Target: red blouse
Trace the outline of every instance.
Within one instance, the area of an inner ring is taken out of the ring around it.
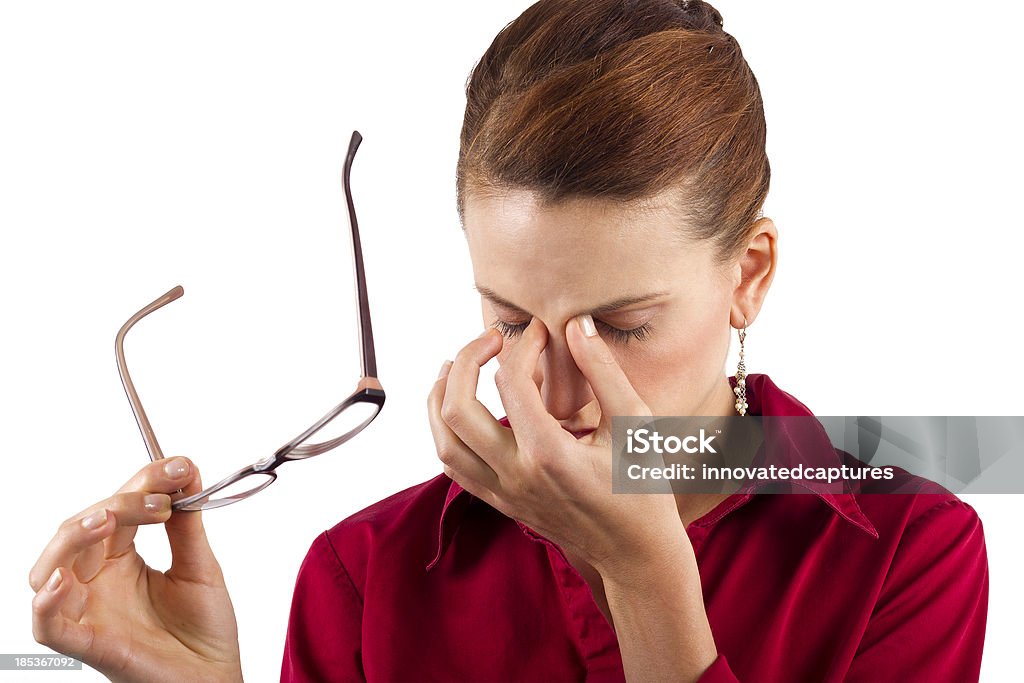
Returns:
[[[974,508],[935,484],[896,468],[897,479],[865,482],[865,492],[772,495],[741,489],[686,527],[698,564],[706,610],[719,654],[699,682],[804,681],[977,681],[986,625],[989,579],[983,526]],[[596,604],[586,582],[567,561],[558,546],[473,496],[444,474],[398,492],[346,518],[314,540],[297,576],[283,657],[281,681],[621,681],[625,679],[615,633]],[[810,409],[762,374],[747,375],[747,402],[754,415],[811,415]],[[837,457],[852,465],[861,462],[837,449]],[[938,493],[882,493],[895,488]]]

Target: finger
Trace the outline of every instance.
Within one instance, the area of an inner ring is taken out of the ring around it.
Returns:
[[[131,546],[135,531],[140,524],[153,524],[165,521],[170,514],[170,497],[165,494],[147,494],[140,492],[116,494],[63,523],[51,543],[44,552],[30,576],[30,582],[40,583],[43,576],[57,566],[70,567],[80,582],[88,582],[100,571],[105,560],[120,556]]]
[[[210,547],[202,521],[201,512],[180,511],[166,516],[164,525],[171,551],[172,563],[167,573],[181,579],[202,582],[214,581],[218,583],[222,581],[221,569]],[[156,461],[143,468],[123,486],[122,490],[137,490],[169,494],[171,501],[195,494],[203,489],[198,469],[189,459],[180,456]],[[134,536],[133,530],[130,538],[127,533],[117,541],[120,545]]]
[[[170,547],[172,562],[167,574],[176,578],[193,582],[223,584],[222,570],[210,545],[203,522],[202,511],[174,511],[164,525]],[[190,496],[200,492],[203,488],[202,480],[197,468],[193,464],[194,476],[185,487],[181,496],[172,496],[172,499],[180,497]]]
[[[652,412],[636,391],[605,341],[596,331],[592,318],[588,315],[576,317],[568,322],[566,328],[567,342],[576,364],[587,379],[601,407],[601,420],[610,432],[612,416],[651,416]],[[588,335],[587,330],[593,333]]]
[[[500,480],[496,471],[460,439],[441,417],[441,408],[452,363],[446,360],[428,398],[428,417],[438,457],[443,464],[445,473],[472,494],[489,502],[487,490],[497,492],[500,488]]]
[[[109,499],[108,508],[115,519],[118,528],[104,544],[104,554],[106,559],[119,557],[132,548],[135,535],[139,525],[160,523],[168,520],[171,514],[171,496],[165,493],[150,493],[143,491],[116,494]]]
[[[62,608],[76,590],[76,580],[71,572],[63,568],[56,568],[36,593],[32,601],[32,622],[33,634],[36,641],[59,652],[83,660],[93,640],[94,634],[92,626],[79,623],[77,619],[72,619],[65,615]],[[79,583],[77,590],[83,590]]]
[[[502,345],[501,335],[494,328],[490,328],[461,349],[451,365],[444,388],[440,411],[441,418],[456,435],[474,452],[497,469],[504,459],[514,454],[515,442],[509,430],[498,421],[477,397],[480,368],[501,351]]]
[[[181,457],[172,457],[151,462],[136,473],[115,495],[130,492],[145,494],[163,494],[169,500],[184,497],[185,493],[177,494],[178,490],[191,484],[197,476],[195,467],[188,458]],[[131,548],[137,531],[137,524],[131,524],[127,518],[119,521],[118,528],[111,539],[105,545],[106,557],[116,557]],[[158,521],[164,523],[170,516],[170,508]],[[140,523],[154,523],[148,520]],[[162,497],[159,505],[163,505]]]
[[[101,507],[97,510],[90,509],[63,522],[36,562],[29,574],[29,582],[34,591],[39,591],[57,567],[72,567],[80,552],[93,545],[99,545],[116,530],[116,524],[113,517]]]
[[[33,589],[37,591],[57,567],[75,567],[78,554],[114,535],[102,548],[102,557],[112,557],[130,547],[139,524],[151,524],[165,521],[169,516],[160,510],[146,510],[144,501],[139,498],[149,494],[174,492],[192,478],[192,465],[184,458],[174,458],[150,463],[141,469],[113,496],[95,504],[64,522],[43,551],[30,573],[29,579]],[[96,566],[98,550],[89,550],[89,556],[83,560],[83,568]],[[125,493],[133,493],[135,498],[132,502],[117,497]],[[104,510],[121,510],[121,518]]]
[[[59,612],[65,617],[77,623],[82,619],[85,614],[88,601],[89,589],[87,585],[78,580],[76,576],[72,573],[67,573],[68,580],[67,582],[70,586],[70,593],[64,598]],[[66,572],[66,568],[60,568],[62,573]]]
[[[495,382],[515,438],[521,449],[530,448],[535,454],[540,444],[551,444],[559,440],[571,443],[577,442],[547,410],[536,383],[533,378],[540,354],[547,344],[547,330],[536,316],[525,329],[519,340],[495,374]]]
[[[178,489],[187,484],[194,474],[194,467],[189,458],[179,457],[161,459],[151,462],[134,474],[117,492],[138,491],[157,492],[171,494],[175,493]]]

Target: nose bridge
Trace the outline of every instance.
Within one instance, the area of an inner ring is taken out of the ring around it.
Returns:
[[[593,394],[585,377],[577,366],[563,334],[549,334],[548,343],[541,355],[539,362],[543,370],[543,379],[541,387],[541,394],[547,411],[557,419],[562,420],[570,418],[593,399]]]

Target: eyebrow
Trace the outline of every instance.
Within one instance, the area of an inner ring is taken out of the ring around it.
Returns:
[[[597,315],[609,313],[633,304],[642,303],[670,294],[670,291],[658,291],[641,295],[624,297],[607,302],[587,311],[579,312]],[[485,286],[474,283],[474,288],[483,296],[494,303],[518,313],[534,317],[531,313],[502,297],[493,290]]]

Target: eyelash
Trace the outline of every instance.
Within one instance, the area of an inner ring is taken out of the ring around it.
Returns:
[[[607,331],[615,342],[627,344],[631,337],[645,342],[651,331],[651,323],[646,323],[636,328],[625,330],[612,326],[600,320],[594,319],[595,325]],[[510,339],[519,336],[530,323],[511,324],[496,318],[492,326],[499,330],[505,337]]]

